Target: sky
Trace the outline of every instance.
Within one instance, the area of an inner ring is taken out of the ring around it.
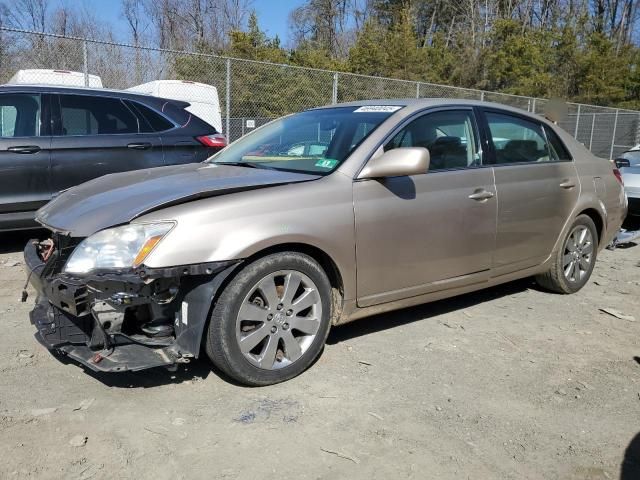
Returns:
[[[289,36],[288,27],[288,20],[289,12],[304,1],[302,0],[253,0],[251,8],[255,9],[258,16],[260,27],[263,31],[266,31],[269,37],[279,36],[283,44],[286,44]],[[121,37],[126,35],[126,26],[121,16],[120,0],[85,0],[86,6],[95,12],[98,18],[103,18],[114,26],[117,33]],[[74,5],[71,1],[68,5]]]

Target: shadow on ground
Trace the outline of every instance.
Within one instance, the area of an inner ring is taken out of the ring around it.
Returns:
[[[333,328],[328,338],[327,343],[332,345],[364,335],[372,334],[421,320],[427,320],[440,315],[522,292],[535,286],[531,279],[526,279],[505,284],[481,291],[388,313],[373,316],[344,325]],[[177,384],[189,381],[199,381],[206,378],[211,374],[217,375],[222,379],[237,386],[244,387],[214,368],[208,360],[206,354],[202,352],[200,358],[186,365],[179,365],[175,371],[170,371],[165,368],[157,368],[135,372],[108,373],[96,372],[85,369],[86,374],[108,386],[118,388],[152,388],[170,384]],[[63,356],[55,355],[61,362],[76,365],[76,363]]]
[[[535,283],[530,279],[523,279],[483,290],[413,307],[377,315],[349,323],[332,329],[326,343],[332,345],[361,336],[374,333],[401,326],[415,321],[429,319],[436,316],[463,309],[479,304],[522,292],[530,288],[536,288]]]
[[[638,433],[631,441],[626,449],[621,468],[620,480],[636,480],[640,479],[640,433]]]
[[[166,368],[155,368],[134,372],[107,373],[103,372],[95,372],[82,366],[76,362],[61,354],[54,354],[54,357],[64,364],[74,365],[79,369],[83,369],[86,374],[107,386],[117,388],[153,388],[165,385],[174,384],[179,384],[188,381],[192,381],[197,382],[205,379],[212,373],[217,374],[226,381],[231,381],[220,373],[214,371],[211,364],[204,359],[194,361],[188,364],[178,365],[174,372]]]

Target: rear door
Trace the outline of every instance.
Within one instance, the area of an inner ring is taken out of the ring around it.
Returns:
[[[159,135],[162,142],[163,149],[164,165],[171,165],[201,162],[218,150],[211,151],[196,138],[214,133],[214,129],[188,112],[174,104],[168,102],[163,104],[161,114],[149,106],[133,100],[126,100],[127,105],[146,121],[141,123],[141,128],[147,128],[143,131],[155,132]],[[168,112],[176,120],[170,120],[165,116]]]
[[[46,122],[47,114],[48,96],[35,93],[24,93],[2,92],[0,96],[0,214],[34,211],[49,200],[51,195],[50,180],[50,138]]]
[[[498,214],[496,248],[493,265],[494,276],[538,265],[550,255],[557,239],[575,206],[579,195],[580,186],[576,168],[566,148],[551,129],[528,117],[505,111],[485,109],[486,123],[493,152],[494,168],[498,202]]]
[[[54,191],[59,191],[106,174],[155,167],[163,165],[162,143],[156,132],[144,132],[137,114],[120,98],[89,95],[69,94],[60,94],[55,96],[53,110],[54,119],[51,146],[52,187]]]

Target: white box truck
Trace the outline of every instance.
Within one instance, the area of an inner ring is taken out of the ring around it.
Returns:
[[[7,83],[9,84],[50,85],[73,86],[80,87],[87,86],[91,88],[102,88],[103,86],[100,76],[88,74],[88,85],[85,85],[85,74],[81,72],[70,71],[66,70],[42,69],[24,69],[16,72]]]
[[[222,123],[220,105],[217,88],[207,84],[197,82],[182,80],[157,80],[132,87],[126,90],[139,93],[143,93],[159,97],[175,100],[185,101],[191,104],[185,109],[213,126],[218,132],[222,132]]]

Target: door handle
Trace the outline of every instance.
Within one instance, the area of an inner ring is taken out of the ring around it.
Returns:
[[[478,189],[472,194],[468,196],[468,198],[474,200],[482,202],[494,197],[494,194],[484,189]]]
[[[559,186],[562,188],[566,189],[570,189],[575,187],[575,183],[572,181],[568,179],[565,179]]]
[[[148,149],[152,147],[152,144],[147,142],[142,142],[144,143],[128,143],[127,148],[131,149],[144,150]]]
[[[12,146],[7,148],[7,151],[15,153],[24,154],[31,154],[39,152],[42,149],[38,146],[32,145],[28,145],[26,146]]]

